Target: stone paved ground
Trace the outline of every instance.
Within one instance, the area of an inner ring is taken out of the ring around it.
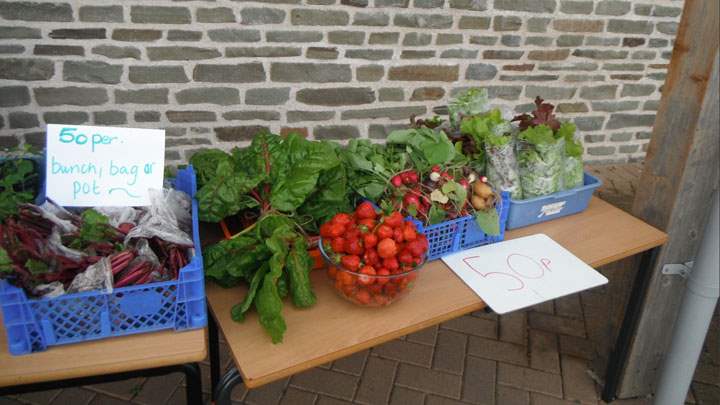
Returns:
[[[350,403],[371,404],[495,404],[502,405],[525,404],[603,404],[598,395],[597,376],[589,369],[599,350],[592,342],[590,331],[606,320],[596,303],[603,299],[601,291],[581,294],[541,305],[526,311],[503,316],[479,312],[459,318],[249,392],[240,386],[233,394],[236,403],[257,404],[307,404],[324,405]],[[174,375],[69,389],[45,391],[13,397],[0,397],[0,404],[110,405],[119,404],[184,404],[183,376]],[[716,313],[687,403],[703,404],[720,404],[720,321]],[[636,165],[595,167],[591,169],[606,180],[599,196],[628,209],[640,168]],[[209,391],[209,365],[203,364],[204,390]],[[647,399],[614,402],[629,405],[651,403]],[[227,350],[223,350],[223,364],[230,366]]]

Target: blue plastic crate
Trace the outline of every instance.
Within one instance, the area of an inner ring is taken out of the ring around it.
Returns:
[[[497,204],[496,209],[500,218],[500,234],[496,235],[488,235],[484,233],[476,223],[474,216],[470,215],[443,222],[425,227],[419,221],[415,220],[422,232],[424,232],[428,239],[429,245],[427,256],[428,260],[433,260],[439,258],[448,254],[467,249],[504,240],[505,223],[508,217],[509,205],[509,193],[503,191],[499,205]]]
[[[601,180],[585,172],[584,175],[584,185],[570,190],[566,190],[545,196],[537,197],[525,200],[516,200],[512,199],[510,202],[510,210],[507,225],[507,229],[514,229],[554,219],[584,211],[587,207],[594,190],[602,185]]]
[[[201,255],[198,219],[198,202],[193,198],[192,208],[194,252],[188,265],[180,270],[178,279],[114,289],[112,293],[98,292],[87,292],[63,295],[55,298],[28,299],[23,289],[10,285],[6,280],[0,280],[0,301],[10,354],[17,355],[46,350],[50,346],[170,329],[178,331],[205,327],[207,320],[204,283],[203,262]],[[192,166],[179,171],[175,181],[176,188],[194,197],[196,190],[196,179]]]

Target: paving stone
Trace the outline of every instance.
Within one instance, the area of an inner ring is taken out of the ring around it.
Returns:
[[[528,321],[531,328],[579,337],[585,337],[585,331],[584,322],[574,319],[557,316],[536,312],[530,312],[528,315]]]
[[[532,405],[572,405],[579,403],[576,401],[572,401],[561,399],[554,397],[532,392],[534,393],[530,393],[530,398],[532,402]],[[630,405],[630,403],[626,403],[623,399],[618,401],[613,401],[612,404],[615,405]],[[636,405],[640,405],[639,401]],[[600,402],[603,404],[605,402]]]
[[[32,392],[19,395],[17,397],[21,402],[25,402],[39,405],[43,405],[50,404],[53,400],[56,397],[60,394],[61,390],[57,389],[48,390]]]
[[[459,398],[461,393],[461,377],[459,376],[403,363],[400,363],[396,377],[396,384],[399,385],[429,393],[439,394],[453,398]]]
[[[337,372],[315,368],[293,376],[290,381],[291,385],[295,386],[302,389],[332,396],[349,400],[352,400],[358,381],[358,377],[352,376]],[[254,392],[251,389],[250,393]]]
[[[468,315],[464,316],[447,321],[439,326],[443,329],[452,330],[477,336],[495,339],[497,336],[497,322],[489,319],[480,318]]]
[[[184,378],[183,373],[172,373],[167,375],[148,378],[143,385],[141,390],[133,399],[133,401],[142,404],[152,405],[159,404],[163,404],[170,399],[177,387],[180,386]]]
[[[286,378],[267,384],[255,389],[248,390],[244,399],[245,403],[250,404],[264,405],[267,404],[277,404],[282,397],[286,387],[287,387],[289,379]]]
[[[456,374],[462,374],[463,372],[466,355],[467,336],[463,334],[451,331],[441,330],[438,334],[437,341],[434,353],[432,365],[433,369],[444,371]]]
[[[432,326],[413,333],[406,336],[406,340],[412,342],[425,344],[430,345],[435,345],[436,340],[438,331],[438,325]]]
[[[497,403],[504,405],[525,405],[529,404],[530,398],[530,393],[527,391],[500,385],[497,388]]]
[[[562,398],[562,378],[558,375],[500,362],[498,365],[498,382],[499,384],[530,391],[542,393]]]
[[[334,398],[325,396],[319,396],[318,400],[315,405],[351,405],[352,403],[350,402]]]
[[[468,349],[468,354],[488,359],[506,362],[524,366],[528,365],[527,347],[522,346],[511,343],[472,336],[469,336]]]
[[[463,382],[461,400],[476,404],[490,404],[494,403],[496,387],[496,373],[497,363],[494,361],[467,356],[463,378]]]
[[[393,340],[372,349],[372,354],[385,358],[428,367],[432,364],[433,352],[433,347],[408,341]]]
[[[499,339],[503,341],[523,345],[527,344],[526,311],[518,311],[513,313],[508,314],[498,317],[499,323]]]
[[[145,381],[145,378],[136,377],[138,378],[134,378],[110,383],[95,384],[90,386],[85,387],[89,389],[100,393],[109,395],[128,400],[132,398]],[[96,397],[95,401],[97,401]]]
[[[594,381],[587,372],[588,367],[587,362],[581,359],[565,355],[562,356],[563,382],[563,390],[565,399],[580,401],[584,403],[597,403],[598,397]]]
[[[557,339],[556,335],[552,333],[535,330],[529,331],[530,351],[530,365],[532,368],[555,373],[560,373],[560,366]]]
[[[592,360],[597,356],[596,351],[591,341],[586,339],[573,336],[563,335],[559,335],[559,344],[561,353],[570,355],[588,360]]]
[[[583,319],[583,311],[578,294],[573,294],[568,296],[555,300],[554,304],[556,313],[557,315],[576,319]],[[579,111],[582,112],[587,112],[587,108],[585,111]]]
[[[347,373],[358,376],[362,373],[369,355],[369,350],[365,350],[340,359],[333,362],[332,367],[333,370],[341,371]]]
[[[366,404],[387,403],[393,386],[393,381],[397,367],[397,362],[376,357],[370,356],[367,361],[355,398],[355,402]]]
[[[308,404],[314,404],[317,398],[317,394],[305,391],[292,387],[288,387],[280,401],[280,405],[289,405]]]
[[[102,394],[98,394],[91,400],[90,405],[127,405],[128,402],[126,400],[122,400],[117,398]],[[184,400],[185,396],[183,394],[182,398],[182,402],[173,402],[174,405],[176,404],[178,405],[185,404]]]
[[[426,398],[425,405],[465,405],[466,403],[458,400],[439,396],[430,394]]]
[[[425,395],[424,393],[399,386],[394,386],[392,392],[389,403],[389,405],[398,405],[421,404],[424,402]]]

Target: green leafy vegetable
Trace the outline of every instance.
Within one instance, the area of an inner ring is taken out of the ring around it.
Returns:
[[[476,211],[474,216],[477,224],[487,235],[498,235],[500,232],[499,221],[499,217],[496,209],[488,209],[486,210],[480,210]]]
[[[415,128],[417,129],[397,130],[390,133],[387,138],[387,143],[405,145],[409,147],[410,158],[413,162],[415,168],[421,172],[427,172],[432,166],[437,164],[442,165],[451,162],[456,156],[456,151],[454,146],[444,132],[435,130],[428,128]]]
[[[41,261],[34,259],[28,259],[25,263],[25,267],[31,274],[36,275],[44,274],[48,272],[49,266],[45,263]]]
[[[248,291],[248,292],[242,302],[233,306],[231,310],[231,316],[234,321],[239,322],[243,321],[246,313],[250,308],[253,302],[261,282],[269,270],[269,266],[266,261],[253,275]]]
[[[82,223],[76,239],[75,237],[68,247],[81,250],[85,247],[91,244],[105,242],[117,236],[117,232],[114,228],[110,226],[108,218],[102,214],[93,209],[87,209],[81,213]]]
[[[473,88],[457,96],[448,106],[450,122],[453,127],[457,128],[460,122],[461,116],[470,116],[482,113],[486,111],[489,102],[487,90],[483,89]]]
[[[20,204],[32,202],[37,192],[37,185],[33,186],[37,181],[34,164],[31,160],[19,158],[20,159],[8,159],[0,163],[0,222],[6,217],[16,213]]]
[[[0,273],[13,273],[13,263],[8,254],[6,250],[0,247]]]

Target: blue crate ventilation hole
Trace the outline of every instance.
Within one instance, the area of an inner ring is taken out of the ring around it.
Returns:
[[[504,240],[505,226],[507,220],[510,203],[509,198],[509,193],[503,191],[500,202],[495,206],[499,216],[500,233],[497,235],[487,235],[476,223],[474,216],[470,215],[424,227],[421,222],[410,217],[415,223],[419,230],[425,234],[429,243],[429,248],[427,254],[427,260],[434,260],[451,253]]]
[[[193,197],[192,209],[194,252],[188,265],[180,270],[178,279],[174,280],[114,289],[112,293],[90,292],[67,294],[51,299],[29,299],[23,290],[10,284],[4,280],[0,280],[0,304],[8,340],[9,352],[14,355],[43,351],[52,346],[125,335],[172,329],[177,331],[205,327],[207,322],[205,299],[204,278],[198,222],[198,205],[194,198],[196,190],[196,176],[191,166],[178,172],[175,182],[175,187]]]
[[[511,200],[509,214],[507,222],[507,229],[514,229],[578,213],[584,211],[587,207],[594,191],[596,189],[602,185],[601,180],[585,172],[584,175],[584,185],[576,188],[548,195],[525,200]]]

